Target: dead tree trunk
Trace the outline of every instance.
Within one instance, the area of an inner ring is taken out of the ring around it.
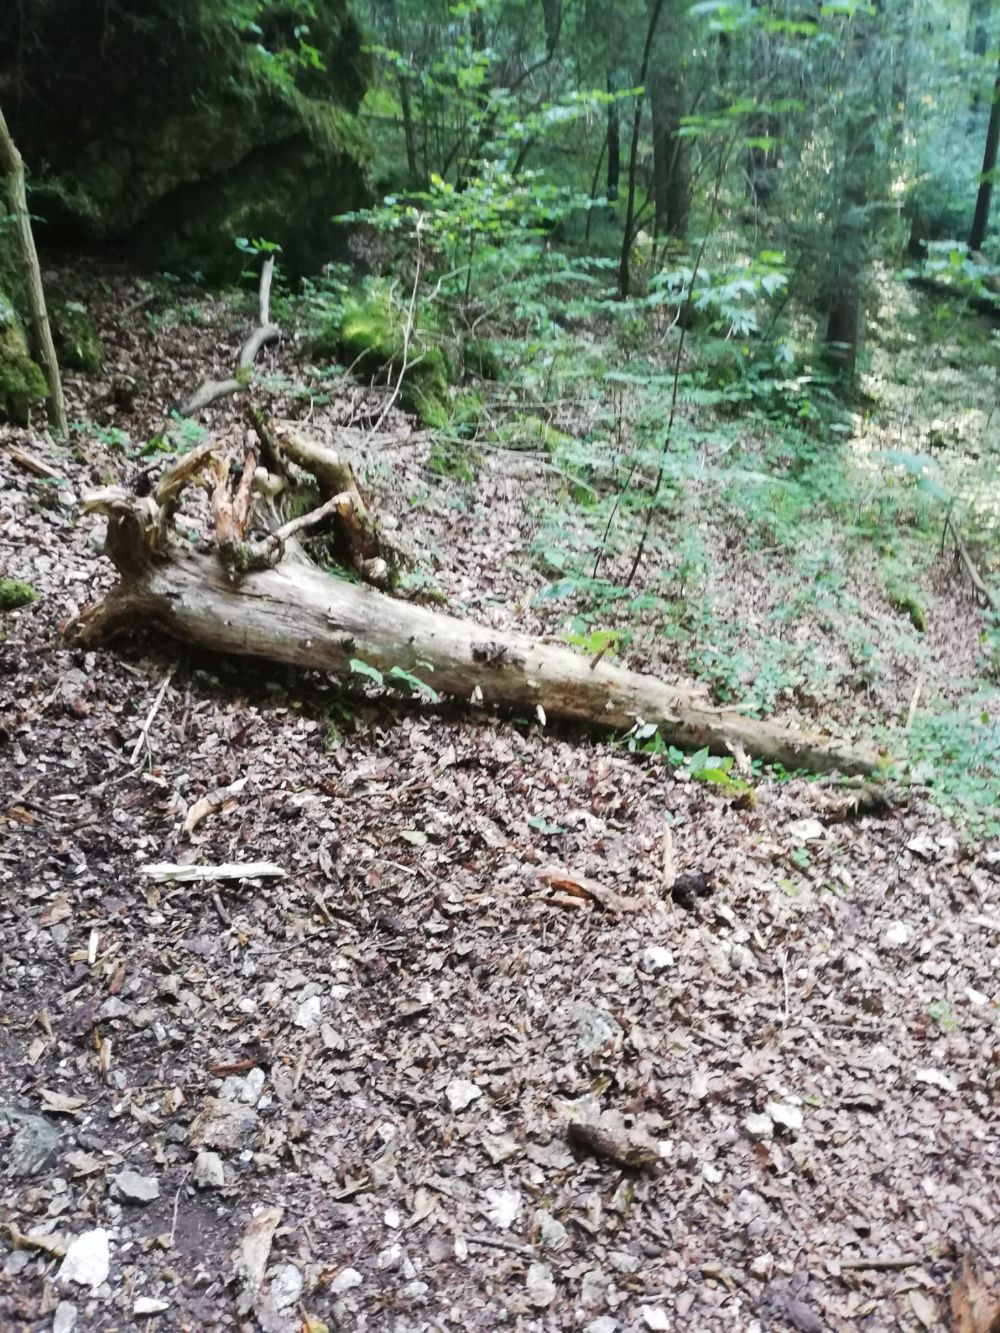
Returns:
[[[639,720],[656,724],[664,740],[685,748],[739,749],[793,769],[866,773],[881,767],[880,754],[816,734],[714,708],[697,694],[521,634],[497,632],[321,572],[290,546],[295,532],[336,511],[344,495],[334,496],[314,513],[257,542],[247,539],[250,521],[245,502],[252,492],[245,467],[254,468],[252,447],[231,499],[227,497],[228,464],[205,451],[181,460],[146,498],[114,488],[89,497],[87,509],[108,515],[107,551],[121,578],[104,602],[85,611],[69,631],[79,641],[92,644],[117,631],[154,625],[188,644],[345,675],[356,661],[390,676],[394,668],[416,676],[438,693],[488,706],[502,705],[624,732]],[[170,533],[170,517],[184,487],[210,465],[214,473],[213,504],[217,532],[229,543],[228,552],[197,553]],[[243,559],[232,559],[242,541]]]
[[[32,349],[34,355],[41,364],[48,390],[48,419],[55,433],[64,438],[69,434],[61,378],[46,307],[40,269],[31,226],[26,194],[24,164],[0,108],[0,174],[6,178],[9,195],[9,204],[14,221],[23,265]]]

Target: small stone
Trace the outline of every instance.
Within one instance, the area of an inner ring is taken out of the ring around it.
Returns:
[[[791,822],[787,827],[787,833],[792,840],[801,843],[824,840],[826,834],[823,824],[816,818],[805,818],[800,820]]]
[[[361,1285],[363,1281],[362,1275],[356,1269],[348,1267],[344,1269],[333,1279],[329,1289],[333,1295],[341,1295]]]
[[[0,1129],[9,1124],[16,1131],[5,1150],[0,1145],[0,1165],[4,1165],[12,1176],[20,1178],[36,1174],[52,1163],[58,1149],[59,1132],[46,1118],[13,1107],[0,1104]]]
[[[474,1101],[482,1096],[482,1090],[474,1083],[468,1080],[456,1079],[449,1083],[445,1091],[449,1107],[454,1112],[459,1112],[465,1109]]]
[[[763,1113],[751,1113],[744,1119],[744,1127],[749,1137],[757,1141],[772,1138],[774,1125],[770,1115]]]
[[[902,921],[893,921],[888,927],[882,937],[881,943],[884,948],[895,948],[905,945],[910,939],[910,928]]]
[[[568,1242],[568,1233],[566,1227],[548,1211],[541,1209],[536,1212],[535,1219],[539,1228],[539,1236],[542,1244],[548,1248],[555,1250],[562,1250]]]
[[[578,1046],[583,1055],[591,1055],[607,1046],[614,1047],[622,1036],[622,1027],[606,1009],[584,1002],[574,1005],[571,1016],[579,1029]]]
[[[535,1308],[540,1309],[547,1308],[554,1301],[556,1294],[556,1288],[550,1270],[546,1265],[539,1263],[534,1263],[529,1266],[526,1284],[528,1299]]]
[[[770,1279],[774,1269],[775,1260],[773,1255],[769,1252],[757,1256],[752,1260],[749,1266],[749,1270],[753,1276],[766,1280]]]
[[[242,1100],[252,1106],[256,1106],[262,1094],[266,1079],[264,1071],[258,1067],[253,1067],[246,1076]]]
[[[296,1302],[300,1297],[304,1283],[302,1273],[293,1263],[280,1264],[270,1281],[270,1296],[275,1307],[279,1310],[283,1310]]]
[[[231,1151],[243,1146],[244,1141],[256,1124],[256,1115],[254,1110],[242,1104],[221,1099],[210,1097],[205,1099],[205,1105],[189,1127],[189,1141],[192,1146]]]
[[[146,1317],[164,1313],[170,1308],[168,1301],[150,1297],[138,1297],[133,1304],[133,1315],[138,1317],[142,1316]]]
[[[767,1102],[766,1112],[774,1123],[794,1134],[800,1132],[803,1127],[804,1119],[802,1110],[798,1107],[788,1103]]]
[[[77,1307],[68,1301],[61,1301],[57,1306],[53,1318],[52,1333],[71,1333],[75,1327],[78,1315]]]
[[[319,1026],[322,1018],[322,1000],[320,996],[313,995],[303,1001],[297,1008],[294,1018],[295,1025],[304,1030],[310,1030]]]
[[[131,1170],[125,1170],[112,1177],[111,1183],[112,1197],[121,1202],[140,1204],[150,1203],[159,1197],[159,1183],[156,1177],[142,1175]]]
[[[483,1146],[492,1163],[497,1165],[510,1158],[517,1155],[521,1150],[520,1145],[512,1136],[495,1136],[487,1134],[483,1136],[482,1141]]]
[[[214,1152],[203,1150],[196,1157],[193,1168],[193,1184],[200,1189],[219,1189],[225,1186],[225,1170],[223,1162],[220,1156]]]
[[[635,1274],[641,1266],[641,1259],[627,1251],[611,1250],[608,1256],[612,1266],[619,1272],[627,1274]]]
[[[674,956],[670,950],[662,946],[649,946],[643,951],[641,963],[643,970],[649,974],[656,975],[674,967]]]
[[[970,1004],[976,1007],[981,1007],[987,1004],[989,997],[985,994],[977,990],[970,986],[966,988],[965,993],[966,997]]]
[[[398,1208],[392,1207],[386,1209],[383,1215],[384,1224],[391,1229],[396,1229],[400,1227],[402,1219]]]
[[[618,1321],[610,1316],[602,1315],[589,1322],[584,1326],[583,1333],[616,1333],[618,1326]]]
[[[376,1257],[376,1265],[380,1271],[390,1271],[400,1267],[403,1257],[402,1246],[398,1243],[394,1243],[381,1251]]]
[[[406,1299],[420,1303],[426,1296],[430,1289],[428,1284],[421,1280],[414,1280],[407,1283],[403,1290],[403,1295]]]
[[[58,1275],[60,1282],[72,1282],[95,1289],[107,1280],[110,1270],[109,1233],[106,1229],[97,1228],[77,1236],[69,1245]]]

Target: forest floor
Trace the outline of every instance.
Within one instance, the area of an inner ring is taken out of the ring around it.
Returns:
[[[963,1260],[980,1276],[1000,1269],[1000,849],[986,822],[959,821],[960,805],[896,784],[882,813],[851,819],[836,785],[755,776],[756,803],[700,781],[684,762],[538,724],[343,693],[334,682],[258,664],[209,660],[159,640],[85,653],[64,644],[60,626],[110,586],[112,572],[76,502],[88,488],[135,476],[134,446],[160,432],[167,408],[207,374],[231,366],[247,312],[201,296],[154,320],[130,277],[75,271],[109,348],[104,376],[68,381],[71,415],[81,424],[70,451],[29,430],[0,432],[0,566],[36,587],[38,602],[3,618],[0,654],[0,1164],[3,1171],[0,1321],[6,1329],[445,1330],[911,1330],[958,1326]],[[690,508],[718,433],[707,427],[675,495],[685,545],[661,534],[649,562],[702,581],[688,600],[716,608],[714,620],[621,644],[622,657],[675,680],[692,673],[690,644],[700,642],[712,689],[756,692],[755,704],[854,733],[904,720],[915,695],[962,703],[978,670],[984,619],[947,557],[905,570],[930,614],[919,646],[872,574],[883,551],[843,568],[822,535],[794,556],[781,508],[767,501],[768,542],[718,503],[732,485],[757,495],[765,462],[711,486],[710,518]],[[456,612],[496,626],[563,634],[567,607],[540,592],[583,522],[564,495],[566,459],[478,444],[474,472],[434,468],[435,442],[394,411],[373,435],[362,389],[324,380],[323,401],[287,390],[310,373],[292,340],[268,367],[278,408],[349,451],[377,504],[413,542],[422,579]],[[587,1102],[618,1114],[659,1148],[639,1173],[567,1141],[567,1120]],[[636,914],[570,909],[544,896],[537,871],[555,862],[643,902]],[[288,876],[219,886],[153,882],[146,864],[273,860]],[[684,908],[665,891],[664,862],[711,877],[712,895]],[[183,820],[198,798],[230,786],[226,804],[186,835]],[[64,478],[39,478],[5,451],[13,443]],[[231,403],[205,419],[213,434],[234,430]],[[770,615],[782,595],[800,608],[786,625]],[[911,429],[940,430],[921,409]],[[885,392],[907,395],[887,369]]]

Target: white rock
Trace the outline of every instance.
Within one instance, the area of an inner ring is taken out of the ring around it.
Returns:
[[[75,1327],[78,1315],[77,1307],[70,1302],[60,1301],[56,1309],[53,1320],[52,1333],[71,1333]]]
[[[526,1287],[528,1298],[534,1307],[540,1309],[547,1308],[554,1301],[556,1294],[556,1288],[549,1268],[541,1263],[533,1263],[529,1266],[526,1283]]]
[[[311,1030],[318,1026],[322,1017],[322,1000],[320,996],[314,995],[303,1001],[297,1008],[294,1019],[295,1025],[304,1030]]]
[[[812,818],[805,818],[788,824],[786,831],[790,838],[799,843],[824,840],[826,833],[824,827],[818,819]]]
[[[670,950],[662,946],[653,945],[643,950],[641,962],[641,966],[645,972],[655,975],[674,967],[674,956]]]
[[[966,997],[971,1004],[976,1007],[981,1007],[987,1004],[989,996],[971,987],[967,987],[965,991]]]
[[[643,1318],[645,1325],[648,1329],[659,1331],[670,1329],[669,1317],[662,1307],[648,1305],[643,1307]]]
[[[149,1203],[159,1198],[159,1182],[155,1176],[144,1176],[131,1170],[125,1169],[111,1178],[111,1193],[115,1199],[130,1203]]]
[[[264,1071],[258,1067],[253,1067],[246,1076],[244,1089],[242,1095],[242,1100],[251,1105],[256,1106],[261,1097],[266,1079]]]
[[[774,1126],[771,1117],[765,1113],[751,1113],[744,1119],[744,1126],[749,1137],[755,1140],[762,1140],[772,1138]]]
[[[403,1257],[402,1246],[397,1242],[380,1251],[375,1262],[379,1270],[388,1271],[400,1267]]]
[[[482,1096],[482,1090],[474,1083],[469,1080],[461,1079],[455,1079],[446,1086],[446,1096],[450,1109],[454,1112],[459,1112],[465,1109],[474,1101]]]
[[[383,1215],[384,1224],[391,1229],[396,1229],[400,1227],[402,1219],[399,1211],[396,1207],[391,1207],[386,1209]]]
[[[106,1281],[110,1271],[109,1232],[103,1228],[97,1228],[77,1236],[69,1245],[58,1275],[60,1282],[72,1282],[94,1289]]]
[[[584,1326],[583,1333],[616,1333],[618,1326],[618,1321],[610,1316],[603,1315],[592,1320]]]
[[[330,1285],[330,1290],[333,1295],[341,1295],[361,1285],[363,1281],[362,1275],[354,1268],[345,1268],[336,1276]]]
[[[804,1122],[803,1112],[799,1107],[785,1102],[767,1102],[766,1113],[773,1122],[794,1133],[800,1132]]]
[[[167,1301],[150,1297],[139,1297],[134,1301],[133,1310],[133,1316],[150,1316],[166,1312],[170,1307]]]
[[[953,1094],[957,1092],[957,1086],[949,1076],[938,1070],[928,1068],[915,1071],[914,1077],[918,1082],[939,1088],[943,1091]]]
[[[759,1278],[765,1279],[769,1279],[774,1269],[774,1256],[769,1252],[757,1256],[752,1260],[749,1267],[751,1274]]]
[[[491,1189],[486,1191],[487,1215],[492,1223],[500,1230],[508,1230],[516,1219],[520,1210],[522,1198],[521,1193],[515,1190]]]
[[[881,943],[884,948],[893,948],[902,946],[908,943],[911,933],[909,926],[901,921],[893,921],[887,928],[882,937]]]
[[[270,1294],[274,1305],[279,1311],[293,1304],[300,1297],[303,1287],[303,1275],[293,1263],[284,1263],[279,1265],[270,1282]]]
[[[222,1159],[218,1153],[203,1150],[198,1153],[193,1166],[193,1182],[196,1187],[202,1189],[216,1189],[225,1187],[225,1169]]]

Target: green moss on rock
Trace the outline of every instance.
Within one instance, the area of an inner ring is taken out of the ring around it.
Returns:
[[[52,303],[50,318],[60,364],[66,368],[92,374],[99,373],[103,366],[104,356],[103,346],[93,328],[86,308],[81,302],[66,300]]]
[[[15,579],[3,578],[0,582],[0,612],[5,612],[17,609],[30,604],[36,600],[36,594],[31,585],[24,581]]]
[[[340,359],[356,373],[371,379],[386,379],[395,384],[403,374],[400,398],[401,407],[417,416],[423,424],[433,429],[445,429],[451,422],[449,387],[451,368],[445,352],[432,338],[433,331],[415,321],[407,346],[406,331],[407,311],[395,305],[388,284],[377,281],[361,292],[351,295],[319,331],[314,340],[313,350],[320,357]]]
[[[0,292],[0,415],[19,425],[27,424],[31,408],[46,399],[47,388],[43,372],[30,357],[26,338],[12,306]]]

